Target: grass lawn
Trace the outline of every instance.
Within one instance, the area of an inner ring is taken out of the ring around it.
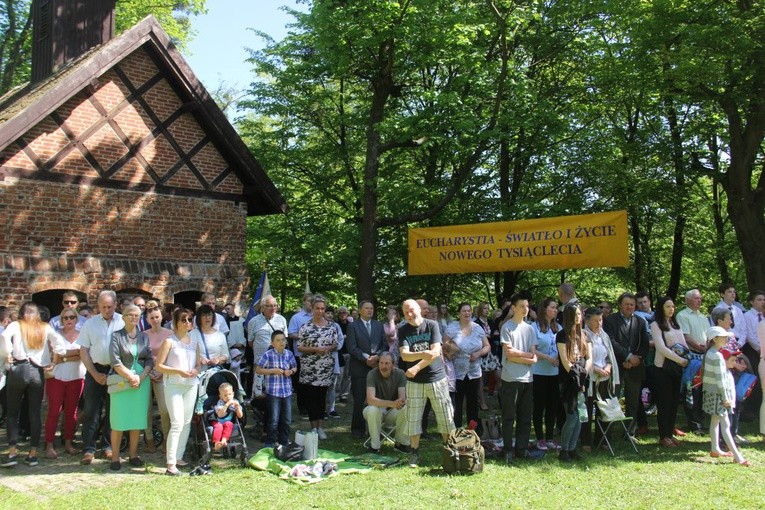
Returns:
[[[509,466],[501,461],[489,461],[483,473],[469,477],[445,475],[440,468],[440,446],[435,439],[423,442],[421,467],[413,470],[405,465],[363,474],[340,476],[309,486],[297,486],[268,473],[234,467],[232,462],[218,461],[213,476],[172,478],[163,475],[162,455],[143,457],[151,462],[147,473],[110,473],[106,461],[98,461],[89,467],[78,466],[76,458],[53,462],[42,459],[40,466],[33,468],[21,465],[12,470],[0,471],[0,508],[46,509],[135,508],[227,508],[260,509],[314,508],[347,510],[389,508],[424,509],[589,508],[739,508],[765,509],[765,447],[753,423],[742,424],[742,431],[753,444],[743,448],[744,455],[755,464],[749,469],[733,464],[731,460],[709,458],[709,437],[688,435],[683,446],[674,450],[660,449],[654,434],[640,441],[639,454],[635,454],[622,439],[613,440],[618,454],[613,458],[606,450],[584,455],[586,459],[574,465],[561,465],[552,453],[540,461]],[[347,420],[327,422],[330,439],[322,443],[321,448],[354,454],[363,452],[361,445],[350,437]],[[250,451],[256,451],[262,444],[249,440]],[[391,455],[396,451],[389,447],[382,452]],[[298,422],[294,425],[305,428],[306,422]],[[649,424],[655,433],[655,419]]]

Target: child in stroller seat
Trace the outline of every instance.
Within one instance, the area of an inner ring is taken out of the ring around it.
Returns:
[[[238,419],[242,419],[243,413],[241,405],[234,397],[234,393],[233,386],[228,383],[222,383],[219,387],[219,399],[217,403],[214,407],[210,422],[213,428],[212,439],[215,451],[219,451],[227,446],[227,442],[231,436],[234,426],[234,414]]]

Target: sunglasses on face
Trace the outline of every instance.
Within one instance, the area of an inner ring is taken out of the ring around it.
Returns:
[[[64,300],[63,302],[66,304],[76,304],[79,302],[76,300]]]
[[[62,316],[61,319],[64,320],[75,320],[78,318],[75,316]]]

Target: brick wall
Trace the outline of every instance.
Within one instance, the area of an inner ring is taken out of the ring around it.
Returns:
[[[0,224],[4,230],[0,266],[0,303],[17,305],[37,292],[54,289],[72,289],[85,292],[92,304],[101,289],[140,288],[165,301],[171,301],[175,293],[190,290],[212,291],[225,300],[240,301],[248,291],[249,277],[244,258],[246,243],[246,206],[223,201],[168,196],[54,183],[41,183],[24,179],[5,178],[0,184]]]
[[[101,289],[140,288],[167,302],[175,293],[190,290],[212,291],[223,299],[238,302],[247,292],[249,280],[245,262],[246,236],[246,204],[227,200],[185,197],[79,184],[66,184],[6,176],[0,183],[0,227],[4,230],[0,247],[0,304],[17,305],[37,292],[54,289],[74,289],[86,293],[92,303]],[[198,150],[190,159],[208,186],[228,167],[212,142],[199,147],[206,134],[190,113],[181,114],[164,130],[157,128],[183,105],[164,78],[158,80],[143,96],[144,104],[132,92],[157,76],[158,69],[141,48],[118,65],[101,76],[91,87],[78,93],[22,136],[24,144],[13,143],[0,154],[0,168],[39,173],[47,165],[49,172],[87,178],[109,175],[110,180],[130,184],[156,184],[149,171],[161,178],[174,166],[178,169],[161,184],[182,189],[204,190],[204,186],[187,165],[178,164],[195,145]],[[231,172],[212,191],[241,195],[243,184]]]

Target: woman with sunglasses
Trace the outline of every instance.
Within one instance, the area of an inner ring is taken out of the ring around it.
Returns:
[[[46,390],[48,401],[48,411],[45,424],[46,457],[50,459],[56,459],[58,455],[54,446],[54,441],[60,415],[63,409],[64,417],[64,426],[63,435],[65,451],[71,455],[77,454],[73,444],[77,423],[77,407],[82,394],[86,370],[80,359],[80,346],[76,342],[78,335],[77,325],[80,317],[75,309],[65,308],[59,317],[61,327],[57,332],[64,338],[66,351],[64,355],[55,354],[53,359],[54,365],[52,378],[46,380]]]
[[[198,340],[189,334],[193,327],[193,315],[190,310],[179,308],[173,312],[173,333],[163,344],[157,357],[157,370],[164,374],[164,394],[170,420],[170,427],[166,442],[166,475],[177,476],[181,474],[177,467],[186,465],[182,460],[189,434],[191,421],[196,400],[198,382],[197,377],[201,364],[200,346]]]
[[[202,371],[205,371],[214,366],[222,366],[229,360],[230,354],[227,342],[226,336],[217,329],[216,314],[213,308],[208,305],[201,305],[197,311],[195,318],[195,323],[196,329],[190,332],[190,335],[196,339],[199,343],[202,356]]]
[[[19,319],[9,324],[0,337],[0,359],[9,364],[6,382],[7,414],[7,434],[9,445],[8,458],[0,466],[5,467],[14,467],[17,463],[17,446],[19,434],[19,417],[22,399],[26,396],[29,412],[30,438],[30,450],[24,461],[31,466],[35,466],[39,463],[37,455],[41,432],[41,408],[43,393],[43,371],[50,363],[49,345],[57,346],[55,352],[64,353],[59,347],[60,338],[49,324],[42,321],[37,305],[31,302],[24,302],[19,311]]]

